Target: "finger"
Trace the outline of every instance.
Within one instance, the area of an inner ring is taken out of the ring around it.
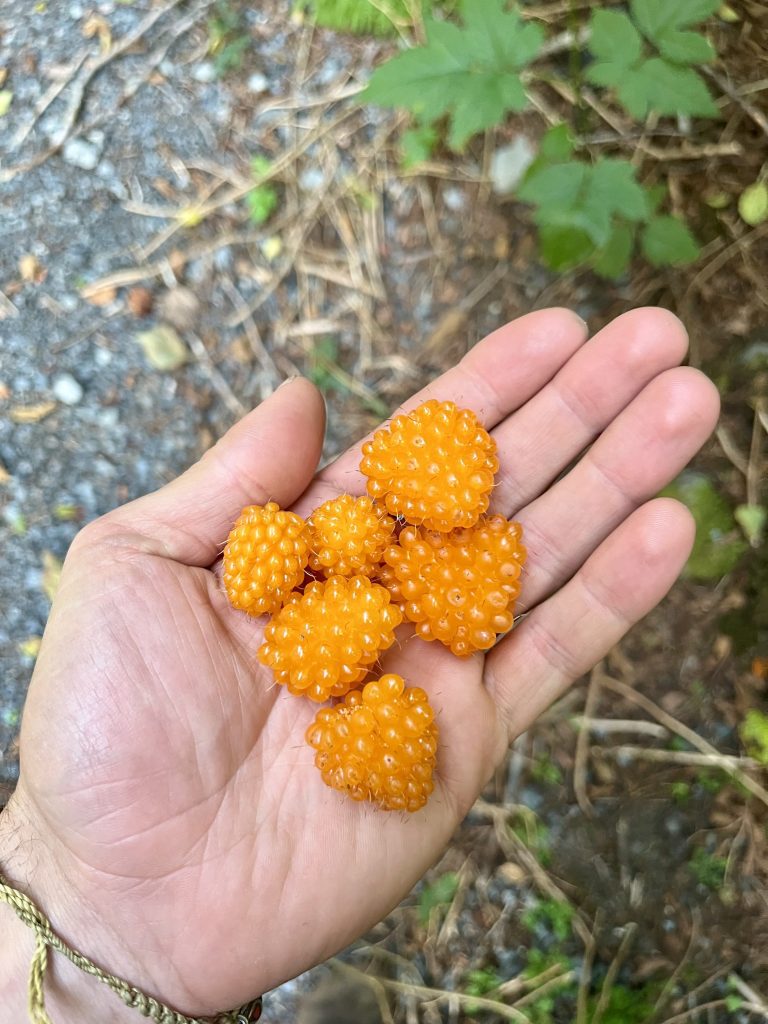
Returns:
[[[530,614],[489,654],[485,678],[513,737],[526,729],[573,681],[593,667],[628,631],[662,599],[678,576],[692,548],[695,531],[692,517],[685,507],[670,499],[657,499],[639,508],[600,546],[568,584]]]
[[[492,502],[492,510],[508,516],[541,493],[578,454],[596,437],[655,376],[681,362],[687,350],[687,334],[681,322],[665,309],[647,308],[630,311],[616,319],[576,352],[550,382],[524,406],[493,431],[499,448],[500,467]]]
[[[305,489],[317,467],[324,437],[325,409],[322,397],[313,384],[301,377],[288,381],[235,425],[196,464],[167,486],[118,510],[109,517],[112,521],[144,533],[161,544],[165,555],[190,565],[209,566],[219,553],[233,523],[244,506],[275,501],[282,507],[290,505]]]
[[[719,395],[713,384],[701,373],[693,368],[679,367],[661,374],[631,403],[568,474],[520,513],[528,556],[522,603],[527,610],[546,597],[572,575],[601,541],[638,506],[659,492],[695,455],[715,427],[719,410]]]
[[[492,428],[544,386],[586,339],[586,325],[576,314],[566,309],[554,308],[534,312],[518,319],[497,330],[476,345],[459,363],[403,404],[394,415],[407,411],[430,399],[449,400],[474,411],[487,429]],[[358,469],[363,439],[320,473],[319,483],[354,493],[364,493],[364,481]]]

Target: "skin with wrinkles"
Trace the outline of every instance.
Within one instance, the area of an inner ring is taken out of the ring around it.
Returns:
[[[305,518],[321,503],[341,493],[364,494],[358,445],[313,480],[325,428],[322,399],[309,382],[295,379],[241,421],[197,465],[164,489],[117,510],[83,530],[69,553],[41,648],[22,724],[20,786],[0,822],[0,863],[12,881],[34,894],[64,938],[111,970],[188,1013],[204,1014],[237,1005],[337,951],[390,911],[438,856],[514,737],[662,598],[685,561],[694,536],[690,515],[674,501],[652,497],[687,463],[713,429],[718,409],[717,391],[697,370],[679,367],[687,342],[679,322],[662,310],[635,310],[587,341],[584,324],[566,310],[543,310],[504,326],[405,407],[433,398],[475,410],[496,443],[501,470],[489,510],[521,522],[527,550],[523,623],[489,652],[460,660],[439,645],[416,639],[385,652],[381,669],[425,689],[440,733],[434,792],[423,810],[404,816],[341,799],[324,785],[303,738],[318,706],[288,695],[254,659],[264,622],[232,609],[222,589],[217,554],[241,508],[273,500]],[[23,1020],[28,935],[9,912],[1,912],[0,1024]],[[122,1020],[120,1006],[99,1004],[93,981],[58,963],[51,991],[51,1016]]]

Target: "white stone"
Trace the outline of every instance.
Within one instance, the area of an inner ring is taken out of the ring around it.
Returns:
[[[216,69],[213,63],[209,61],[204,61],[197,65],[192,72],[192,76],[194,80],[200,83],[205,84],[213,82],[217,76]]]
[[[463,209],[465,205],[466,199],[465,193],[461,188],[455,187],[449,187],[444,190],[442,195],[443,201],[446,207],[453,212],[457,212]]]
[[[57,400],[66,405],[71,406],[77,405],[81,400],[83,396],[83,388],[73,376],[67,373],[58,376],[54,381],[52,387],[53,393]]]
[[[267,77],[262,72],[255,72],[248,78],[247,86],[249,90],[255,93],[261,93],[266,91],[269,85]]]
[[[500,148],[494,152],[491,160],[490,175],[494,192],[499,196],[513,192],[520,183],[525,173],[532,163],[536,156],[536,150],[530,140],[525,135],[519,135],[508,145]]]
[[[88,171],[92,170],[97,166],[100,154],[98,148],[94,145],[81,138],[72,138],[65,143],[62,153],[63,158],[67,163]]]

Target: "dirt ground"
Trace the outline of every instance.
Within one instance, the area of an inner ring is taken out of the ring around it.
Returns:
[[[610,285],[584,270],[555,277],[536,264],[534,233],[521,205],[494,197],[486,176],[492,151],[518,134],[540,135],[542,125],[526,114],[458,156],[442,153],[418,173],[401,171],[396,153],[403,117],[355,105],[354,96],[389,43],[316,30],[283,0],[255,5],[211,2],[47,3],[21,18],[15,0],[0,0],[0,86],[14,94],[0,125],[0,469],[0,786],[13,787],[19,717],[61,560],[81,524],[167,481],[199,456],[233,421],[293,372],[306,373],[323,389],[330,411],[325,456],[337,453],[499,324],[537,307],[569,304],[596,329],[625,309],[652,302],[679,312],[691,334],[691,362],[712,375],[723,395],[722,426],[695,466],[729,505],[765,501],[765,415],[768,384],[768,227],[743,225],[733,204],[768,160],[768,11],[759,3],[738,4],[739,24],[714,26],[723,117],[692,138],[688,154],[660,162],[677,212],[686,215],[705,245],[698,263],[682,271],[635,266],[627,280]],[[768,558],[765,543],[746,550],[734,570],[706,581],[687,579],[600,665],[521,738],[441,860],[399,909],[338,960],[269,995],[263,1020],[343,1023],[341,1005],[353,1006],[356,1024],[525,1020],[532,1024],[670,1024],[768,1021],[768,865],[765,775],[739,737],[749,710],[768,710]],[[256,155],[272,161],[277,207],[262,225],[248,218]],[[717,211],[700,200],[714,189],[732,200]]]

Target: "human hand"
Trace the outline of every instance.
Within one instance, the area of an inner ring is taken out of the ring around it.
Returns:
[[[338,492],[363,493],[359,445],[314,477],[325,423],[322,399],[309,382],[295,379],[241,421],[197,464],[175,482],[86,526],[71,546],[23,714],[20,785],[6,814],[0,863],[40,903],[64,938],[108,969],[187,1013],[206,1014],[234,1006],[331,955],[388,913],[438,856],[514,738],[664,596],[687,559],[693,537],[692,518],[681,505],[652,497],[688,462],[712,431],[718,412],[718,393],[697,370],[679,367],[687,342],[679,321],[662,310],[637,310],[618,319],[587,343],[583,322],[565,310],[546,310],[521,318],[491,335],[405,407],[434,396],[473,409],[497,440],[501,467],[490,510],[521,520],[528,554],[518,610],[529,613],[491,652],[460,661],[439,645],[409,638],[386,654],[381,665],[428,691],[441,730],[436,788],[424,811],[406,817],[351,802],[323,785],[303,736],[318,707],[278,689],[254,657],[264,625],[229,607],[217,575],[219,551],[242,506],[273,500],[304,514]]]

